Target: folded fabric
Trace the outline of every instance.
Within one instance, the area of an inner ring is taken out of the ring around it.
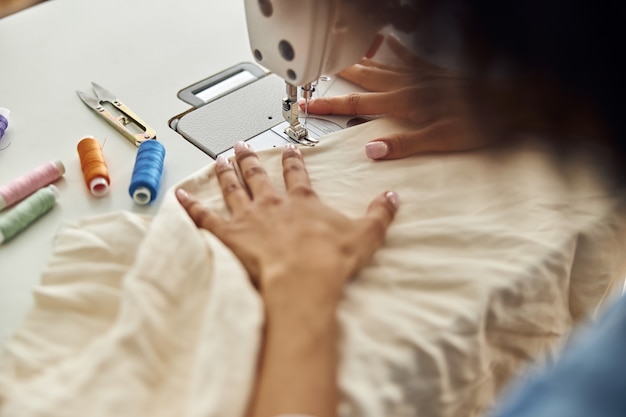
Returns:
[[[341,392],[340,416],[479,416],[491,405],[500,389],[524,364],[557,346],[575,323],[589,316],[621,281],[624,274],[624,216],[588,160],[582,157],[557,165],[548,150],[532,139],[503,150],[414,157],[395,161],[375,162],[364,157],[363,146],[371,139],[411,128],[398,120],[381,119],[325,136],[319,146],[302,150],[315,190],[323,201],[350,216],[360,216],[374,197],[386,190],[398,191],[402,205],[381,249],[347,288],[339,311],[341,360],[338,381]],[[0,416],[244,417],[255,379],[264,323],[262,303],[237,258],[210,233],[196,228],[169,190],[154,218],[123,211],[89,218],[59,232],[52,258],[34,292],[35,306],[5,345],[0,361]],[[206,205],[228,217],[212,165],[180,183]],[[283,191],[280,149],[260,152],[273,183]],[[295,249],[307,257],[307,241]]]

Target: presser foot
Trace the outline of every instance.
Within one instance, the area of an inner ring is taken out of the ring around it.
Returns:
[[[295,125],[290,125],[285,129],[285,133],[289,139],[292,142],[306,146],[314,146],[320,142],[316,139],[308,137],[308,131],[299,122]]]

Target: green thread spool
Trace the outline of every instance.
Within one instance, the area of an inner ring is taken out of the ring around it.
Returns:
[[[58,190],[54,185],[50,185],[40,189],[8,211],[0,215],[0,244],[1,244],[11,239],[29,226],[46,213],[53,207],[58,196]]]

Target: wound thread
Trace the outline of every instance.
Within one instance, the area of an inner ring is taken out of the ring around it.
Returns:
[[[93,136],[84,136],[77,145],[77,149],[85,182],[92,195],[99,197],[106,195],[109,191],[110,185],[110,179],[108,169],[100,143]]]
[[[8,109],[1,107],[0,108],[0,138],[1,140],[8,128],[11,113]]]
[[[36,168],[32,171],[19,177],[10,183],[0,187],[0,211],[22,200],[39,189],[52,183],[65,174],[65,167],[61,161],[51,161]]]
[[[151,203],[157,197],[163,171],[165,155],[165,148],[161,143],[155,140],[149,140],[142,143],[138,149],[132,175],[129,193],[133,199],[137,204],[144,205]]]
[[[53,207],[58,196],[58,190],[54,185],[50,185],[40,189],[36,192],[28,197],[11,209],[1,214],[0,215],[0,244],[8,241],[32,224],[39,218],[49,211]]]

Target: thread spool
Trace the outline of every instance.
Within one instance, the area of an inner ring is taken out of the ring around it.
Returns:
[[[129,193],[133,199],[137,204],[144,205],[148,204],[156,198],[160,185],[163,170],[165,155],[165,148],[161,143],[155,140],[149,140],[142,143],[138,149],[129,189]]]
[[[8,241],[25,229],[50,210],[54,205],[59,193],[57,188],[53,185],[48,186],[40,189],[22,201],[10,210],[0,215],[0,244]]]
[[[77,145],[77,149],[79,156],[84,179],[86,184],[93,196],[100,197],[105,195],[109,192],[110,184],[110,179],[106,163],[100,143],[93,136],[84,136]]]
[[[1,140],[5,133],[8,128],[9,123],[11,114],[9,110],[5,108],[1,107],[0,108],[0,138]]]
[[[0,211],[22,200],[39,189],[52,183],[65,174],[65,167],[61,161],[51,161],[36,168],[32,171],[19,177],[10,183],[0,187]]]

